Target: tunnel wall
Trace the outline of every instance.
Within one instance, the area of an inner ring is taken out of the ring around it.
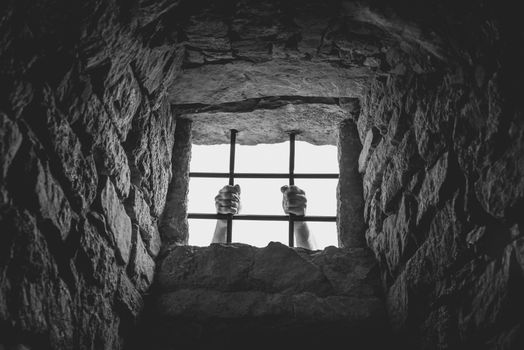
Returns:
[[[485,46],[470,50],[472,64],[449,67],[445,70],[418,74],[410,73],[375,79],[363,103],[358,128],[363,147],[359,161],[364,187],[366,238],[381,267],[383,284],[387,294],[388,311],[391,324],[402,344],[414,349],[471,348],[521,348],[523,336],[523,297],[524,239],[523,235],[524,161],[524,110],[522,100],[516,92],[522,88],[522,73],[516,74],[518,57],[522,57],[522,51],[511,45],[501,25],[497,38],[483,32],[475,43],[482,42]]]
[[[0,226],[0,348],[49,349],[117,349],[123,346],[124,335],[130,332],[142,309],[143,296],[152,280],[160,242],[156,222],[162,212],[171,175],[171,162],[175,125],[166,96],[166,88],[180,67],[181,52],[175,45],[165,45],[156,30],[157,17],[176,3],[168,1],[101,2],[51,1],[6,1],[0,7]]]

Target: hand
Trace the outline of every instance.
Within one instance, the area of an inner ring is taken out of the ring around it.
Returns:
[[[230,186],[232,185],[225,185],[219,192],[215,198],[215,206],[218,214],[238,214],[240,211],[240,186],[238,185]]]
[[[304,191],[296,186],[293,185],[289,186],[282,186],[281,191],[283,194],[283,199],[282,203],[283,209],[286,214],[292,214],[300,216],[304,216],[306,211],[307,204],[307,200]]]

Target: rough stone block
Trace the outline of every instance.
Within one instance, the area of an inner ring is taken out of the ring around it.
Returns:
[[[312,262],[321,268],[322,272],[332,285],[335,294],[359,297],[367,297],[378,296],[382,294],[382,288],[376,275],[377,263],[372,253],[366,248],[351,248],[342,250],[334,247],[328,247],[320,253],[312,255]]]
[[[209,288],[226,291],[244,286],[249,285],[248,276],[251,269],[254,257],[254,248],[244,244],[231,244],[233,245],[212,244],[208,247],[178,246],[168,252],[165,258],[159,262],[159,267],[156,277],[159,287],[163,290],[168,291],[180,288],[189,288],[193,287],[202,288]]]
[[[432,212],[440,201],[441,201],[442,193],[445,183],[448,178],[450,170],[449,158],[449,154],[445,152],[438,160],[432,168],[428,170],[421,187],[418,197],[417,225],[420,224],[424,217]]]
[[[0,184],[5,181],[9,167],[15,156],[17,151],[22,143],[22,135],[16,123],[9,119],[6,114],[0,112]]]
[[[122,198],[126,198],[129,193],[131,183],[130,174],[130,169],[128,163],[128,159],[117,132],[112,123],[108,120],[103,124],[106,125],[102,129],[97,149],[98,151],[98,169],[100,174],[109,176],[114,180],[115,188]]]
[[[323,295],[331,291],[331,286],[329,282],[323,274],[319,267],[297,254],[295,250],[280,243],[270,242],[267,247],[256,252],[250,277],[265,290],[272,292],[280,291],[285,292],[310,291],[316,294]],[[278,261],[280,263],[274,264]]]
[[[126,150],[129,157],[133,183],[141,189],[147,202],[150,203],[152,215],[157,218],[162,214],[164,208],[169,184],[172,174],[171,165],[176,123],[166,99],[162,99],[160,108],[154,112],[143,106],[133,123],[133,127],[126,143]]]
[[[132,186],[130,195],[125,204],[127,212],[133,223],[137,225],[144,244],[147,250],[152,257],[157,257],[161,244],[160,237],[155,220],[151,217],[150,208],[146,202],[140,189],[135,186]]]
[[[337,187],[337,227],[339,234],[339,244],[343,247],[361,247],[365,246],[365,242],[364,201],[362,191],[362,177],[358,170],[358,159],[362,148],[358,138],[358,132],[355,123],[350,120],[342,122],[339,129],[339,134],[338,147],[340,172],[339,177],[339,183]]]
[[[386,303],[389,321],[392,328],[397,334],[406,329],[409,316],[409,293],[406,273],[404,270],[397,278],[391,287],[387,290]]]
[[[139,85],[135,78],[132,70],[130,66],[127,66],[126,70],[119,80],[112,86],[108,87],[105,91],[104,100],[108,108],[109,114],[118,131],[122,143],[126,138],[131,126],[132,120],[137,112],[139,107],[142,102],[142,97]]]
[[[378,145],[374,150],[369,160],[367,168],[363,178],[364,194],[364,200],[367,200],[369,196],[376,192],[374,191],[381,186],[383,173],[389,160],[391,157],[392,148],[390,144],[386,139],[382,138]]]
[[[42,164],[37,160],[35,164],[36,170],[36,181],[34,189],[37,199],[40,214],[44,220],[49,220],[58,231],[63,241],[68,237],[71,227],[72,211],[68,201],[62,189],[54,179],[51,174],[48,164]]]
[[[149,255],[143,242],[137,225],[133,225],[133,243],[130,256],[130,263],[128,269],[128,273],[132,282],[133,282],[139,292],[143,293],[148,290],[149,287],[153,281],[153,277],[155,270],[155,263],[152,257]]]
[[[83,224],[80,232],[79,253],[76,258],[76,263],[78,271],[82,273],[89,281],[93,280],[95,285],[103,289],[108,294],[112,293],[116,288],[118,280],[118,273],[117,261],[114,250],[106,241],[102,232],[93,225],[90,221],[86,220]]]
[[[100,204],[104,215],[106,219],[108,229],[114,241],[118,259],[120,263],[127,264],[129,260],[131,246],[132,230],[131,220],[127,214],[123,205],[118,197],[114,186],[108,178],[104,180],[105,184],[100,195]]]
[[[189,235],[187,216],[189,181],[189,176],[191,153],[192,138],[191,134],[192,126],[192,121],[181,119],[176,122],[175,136],[175,140],[173,152],[172,167],[173,175],[167,193],[165,209],[160,221],[159,228],[163,239],[165,243],[187,244]]]
[[[389,216],[384,220],[382,232],[383,232],[387,244],[385,254],[389,270],[393,274],[395,273],[409,252],[409,248],[413,248],[414,242],[413,234],[415,219],[416,203],[411,197],[403,196],[400,205],[399,209],[397,214]]]
[[[182,47],[174,45],[168,45],[166,46],[159,46],[149,50],[145,50],[140,58],[136,63],[136,70],[138,79],[147,90],[150,95],[154,94],[161,87],[166,88],[165,84],[173,85],[171,83],[174,79],[176,75],[180,70],[184,55],[184,51]]]
[[[98,178],[94,161],[92,157],[85,157],[82,151],[82,145],[78,137],[73,131],[68,123],[60,116],[56,114],[56,111],[49,110],[47,113],[47,125],[52,150],[56,156],[63,174],[65,178],[68,192],[75,200],[73,204],[78,207],[84,210],[95,200]]]
[[[418,147],[418,152],[428,165],[432,165],[436,160],[446,149],[446,134],[449,133],[449,127],[447,124],[449,121],[449,117],[452,113],[448,109],[450,96],[444,84],[436,91],[433,87],[428,87],[424,95],[422,95],[417,104],[417,108],[414,115],[413,124]]]
[[[117,289],[115,295],[115,302],[118,306],[124,315],[132,319],[130,321],[135,321],[142,311],[144,306],[144,301],[142,297],[134,285],[122,270],[118,278],[118,282]]]
[[[313,251],[297,248],[291,248],[274,242],[263,248],[257,248],[242,244],[213,244],[208,247],[174,246],[166,254],[159,263],[157,292],[152,310],[156,318],[169,323],[172,330],[181,330],[170,323],[183,319],[213,332],[217,323],[208,321],[219,318],[221,326],[230,324],[260,331],[266,327],[286,330],[290,326],[301,330],[308,325],[329,323],[329,328],[335,327],[339,321],[345,332],[351,332],[354,326],[360,330],[382,328],[385,320],[384,307],[379,297],[381,293],[375,262],[369,251],[363,248],[352,249],[328,248],[323,251]],[[173,337],[174,333],[170,331],[162,336]]]
[[[514,256],[512,245],[508,245],[504,251],[502,256],[488,264],[486,268],[480,276],[476,277],[471,276],[474,285],[469,291],[468,302],[459,309],[458,318],[458,327],[462,337],[466,339],[483,331],[487,331],[498,325],[503,320],[517,323],[524,311],[524,306],[518,297],[524,292],[522,286],[518,281],[522,276],[515,275],[514,270],[516,262]]]
[[[362,150],[359,156],[358,165],[359,163],[359,173],[365,173],[369,159],[376,145],[378,137],[377,133],[373,131],[375,129],[370,129],[367,133],[363,142]]]
[[[385,213],[391,214],[394,207],[393,202],[398,196],[400,191],[408,186],[408,183],[415,171],[421,167],[422,163],[418,155],[415,141],[412,133],[408,132],[402,140],[396,152],[393,152],[393,155],[384,172],[381,188],[381,204],[382,208]]]
[[[510,136],[511,142],[511,146],[495,161],[486,165],[480,174],[479,178],[475,184],[475,192],[482,206],[487,212],[496,217],[501,218],[509,214],[508,212],[515,209],[524,196],[524,125],[521,120],[520,125],[515,123],[511,126],[509,132],[514,135]]]
[[[10,192],[17,202],[22,203],[39,217],[49,223],[62,240],[66,239],[70,232],[72,215],[72,209],[62,189],[51,173],[48,162],[43,163],[38,159],[33,146],[27,142],[20,148],[19,155],[15,161],[9,181]]]
[[[46,239],[37,227],[37,219],[24,210],[23,212],[14,212],[10,218],[2,223],[5,230],[13,235],[15,249],[12,250],[11,258],[8,263],[7,270],[18,272],[14,274],[5,274],[0,291],[6,292],[3,296],[8,306],[8,313],[7,318],[11,325],[31,336],[38,334],[46,334],[42,342],[49,344],[49,348],[73,349],[73,328],[69,326],[73,323],[72,300],[69,290],[59,275],[59,271],[54,259],[50,252]]]

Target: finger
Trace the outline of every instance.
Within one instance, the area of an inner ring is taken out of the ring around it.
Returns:
[[[227,199],[224,199],[217,201],[218,205],[223,206],[229,206],[238,208],[239,206],[239,202],[234,200]]]
[[[233,186],[229,185],[227,185],[220,189],[219,193],[233,193],[240,194],[240,186],[238,185]]]
[[[286,197],[287,201],[291,201],[295,202],[296,201],[300,201],[307,202],[307,198],[303,195],[299,194],[291,194],[287,196]]]
[[[307,198],[303,195],[297,194],[292,194],[284,197],[284,200],[288,202],[307,202]]]
[[[300,188],[299,187],[295,185],[291,185],[290,187],[289,185],[289,193],[291,193],[304,194],[305,196],[305,191]]]
[[[238,208],[230,206],[231,205],[217,205],[216,208],[218,213],[225,214],[235,214],[238,212]]]
[[[240,200],[240,198],[238,194],[234,193],[224,192],[226,193],[219,193],[215,198],[215,200],[220,199],[230,199],[238,201]]]

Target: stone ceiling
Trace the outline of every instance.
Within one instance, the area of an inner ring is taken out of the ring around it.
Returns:
[[[405,67],[397,65],[400,55],[416,46],[438,54],[438,47],[429,45],[419,30],[371,11],[369,7],[346,1],[310,1],[295,5],[274,1],[232,1],[229,8],[213,3],[204,8],[190,9],[177,33],[185,50],[185,58],[181,72],[170,89],[169,98],[177,117],[193,119],[193,142],[199,144],[228,143],[229,129],[239,129],[238,141],[243,144],[282,142],[288,139],[289,130],[298,130],[301,139],[316,144],[335,144],[339,121],[358,113],[358,100],[363,97],[373,76],[402,72]],[[256,103],[246,110],[245,105],[270,98],[273,104],[270,108]],[[350,107],[340,105],[339,100],[350,101]],[[409,51],[409,57],[416,57]]]

